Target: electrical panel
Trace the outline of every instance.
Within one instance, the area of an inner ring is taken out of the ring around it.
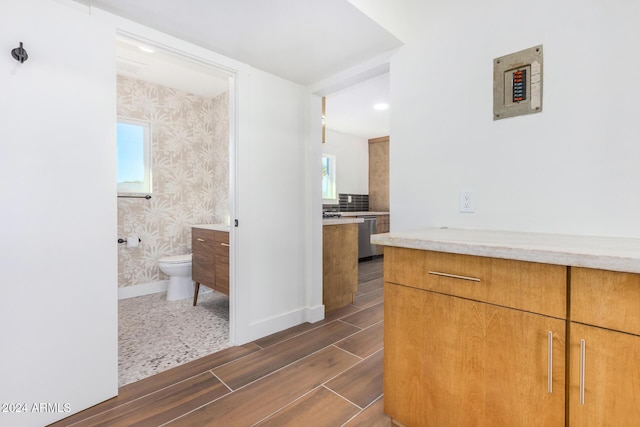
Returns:
[[[542,112],[542,97],[543,57],[542,44],[531,48],[494,59],[494,104],[493,119],[497,120],[520,115]]]

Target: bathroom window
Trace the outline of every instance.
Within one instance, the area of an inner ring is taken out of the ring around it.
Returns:
[[[117,177],[118,193],[137,193],[148,194],[152,192],[151,179],[151,153],[150,130],[150,122],[124,118],[119,118],[117,124]]]
[[[336,186],[336,160],[334,155],[328,154],[322,154],[322,191],[323,203],[328,204],[338,204],[338,200]]]

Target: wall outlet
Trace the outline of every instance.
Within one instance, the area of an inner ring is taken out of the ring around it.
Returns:
[[[467,191],[463,191],[459,193],[459,212],[464,213],[475,213],[475,202],[473,192]]]

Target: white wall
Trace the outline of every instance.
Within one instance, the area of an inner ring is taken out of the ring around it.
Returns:
[[[336,156],[336,180],[338,193],[363,194],[368,194],[368,140],[357,136],[342,133],[327,129],[325,139],[325,144],[322,144],[322,153],[332,154]]]
[[[239,146],[238,196],[239,200],[238,259],[242,264],[238,268],[237,292],[247,304],[243,308],[243,318],[248,320],[249,328],[239,332],[238,343],[247,342],[305,321],[312,310],[323,312],[321,299],[308,301],[308,254],[312,246],[306,239],[309,225],[306,215],[309,199],[306,193],[310,174],[306,122],[308,102],[306,88],[259,70],[252,69],[249,78],[250,101],[249,106],[249,135]]]
[[[409,0],[408,5],[408,35],[405,46],[393,57],[391,65],[391,131],[390,164],[392,231],[429,226],[441,226],[639,237],[640,183],[638,128],[640,86],[634,83],[635,72],[640,66],[640,56],[635,54],[640,36],[640,3],[625,0],[570,2],[541,0],[531,9],[514,8],[512,2],[505,0],[482,2],[467,0],[457,2]],[[496,57],[537,45],[544,45],[544,95],[543,113],[492,121],[492,60]],[[475,192],[477,210],[475,214],[458,214],[458,194],[461,189]]]
[[[27,0],[0,4],[0,92],[3,96],[0,105],[0,164],[2,236],[0,240],[0,260],[3,277],[0,322],[4,327],[0,360],[0,402],[58,403],[62,413],[0,414],[0,425],[40,426],[69,415],[64,404],[69,402],[72,413],[115,395],[117,391],[117,294],[115,136],[116,106],[115,36],[116,29],[237,72],[233,92],[239,97],[233,108],[238,118],[231,131],[239,142],[230,155],[238,166],[230,179],[239,191],[231,195],[232,215],[240,220],[240,228],[232,228],[232,320],[234,341],[240,344],[307,320],[323,318],[321,290],[320,202],[309,195],[311,187],[319,195],[319,148],[309,149],[308,134],[319,136],[319,126],[309,126],[306,118],[319,111],[319,98],[310,96],[305,88],[126,20],[64,0]],[[31,58],[20,65],[8,53],[22,40]]]
[[[238,100],[231,105],[236,117],[229,132],[237,143],[230,148],[230,205],[231,221],[238,219],[239,227],[231,227],[230,306],[230,338],[234,344],[240,345],[305,321],[320,320],[324,314],[321,293],[321,271],[316,266],[321,257],[321,235],[316,230],[321,229],[321,208],[317,207],[317,217],[309,217],[310,206],[316,202],[307,194],[314,176],[321,176],[315,171],[320,161],[319,152],[312,156],[313,149],[308,143],[310,131],[307,120],[310,106],[309,90],[299,85],[128,20],[95,9],[92,13],[110,22],[129,36],[234,72],[236,76],[230,96]],[[320,100],[314,98],[312,105],[319,108]],[[318,191],[321,182],[317,179]]]
[[[116,301],[117,265],[116,261],[115,90],[114,33],[109,27],[91,19],[83,8],[49,0],[25,0],[17,2],[0,2],[0,216],[0,270],[2,274],[0,305],[0,324],[2,328],[2,349],[0,353],[0,403],[25,403],[27,413],[0,413],[0,426],[41,426],[117,394],[117,308]],[[23,41],[30,58],[22,65],[11,57],[10,51]],[[35,411],[33,405],[41,403],[54,405],[41,412]]]

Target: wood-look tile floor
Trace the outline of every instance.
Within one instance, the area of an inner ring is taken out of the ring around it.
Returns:
[[[392,426],[391,421],[383,412],[382,404],[383,340],[383,293],[382,258],[359,263],[359,290],[354,304],[328,313],[322,321],[312,324],[306,323],[242,346],[232,347],[122,387],[116,397],[51,425],[56,426],[266,426],[350,426]]]

